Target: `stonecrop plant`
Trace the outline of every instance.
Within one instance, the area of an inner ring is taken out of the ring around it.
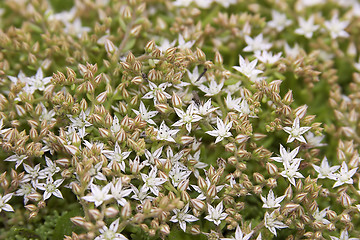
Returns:
[[[2,0],[0,7],[0,239],[64,239],[68,240],[181,239],[242,240],[257,239],[311,239],[348,240],[360,239],[360,180],[359,159],[360,129],[360,2],[355,0],[106,0]]]

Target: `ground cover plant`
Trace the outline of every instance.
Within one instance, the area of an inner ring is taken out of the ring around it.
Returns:
[[[360,103],[360,3],[356,0],[160,0],[5,0],[0,3],[0,239],[242,239],[360,239],[359,123]]]

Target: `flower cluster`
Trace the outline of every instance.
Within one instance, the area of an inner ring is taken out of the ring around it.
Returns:
[[[48,227],[44,217],[56,211],[65,213],[55,221],[58,226],[71,225],[65,228],[57,227],[48,231],[50,238],[79,239],[143,239],[144,235],[157,239],[179,239],[192,235],[210,239],[271,239],[275,236],[284,239],[358,239],[360,219],[359,143],[360,85],[359,34],[360,4],[356,1],[296,0],[294,4],[286,1],[186,0],[143,1],[135,0],[76,0],[64,5],[58,0],[7,0],[0,3],[0,174],[0,210],[6,223],[0,234],[10,240],[18,229],[26,228],[29,236],[42,236],[33,225]]]

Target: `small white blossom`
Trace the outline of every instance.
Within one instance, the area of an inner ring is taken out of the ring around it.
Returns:
[[[312,214],[316,221],[318,221],[326,225],[330,223],[330,221],[326,219],[325,220],[326,215],[329,210],[329,207],[325,208],[321,211],[320,212],[318,207],[315,212]]]
[[[53,195],[59,198],[63,198],[63,197],[59,189],[58,189],[62,183],[63,183],[64,179],[59,179],[54,181],[52,177],[50,177],[46,179],[46,183],[39,183],[35,186],[39,189],[45,191],[43,194],[43,197],[44,201],[49,198]]]
[[[97,207],[102,204],[106,201],[114,197],[110,194],[109,193],[110,187],[111,189],[111,185],[110,183],[108,184],[102,188],[94,184],[91,184],[90,187],[91,191],[91,195],[88,195],[81,198],[89,202],[94,202],[95,206],[96,207]]]
[[[189,204],[186,204],[184,208],[182,210],[176,209],[173,210],[173,211],[175,215],[171,217],[170,221],[173,222],[179,222],[181,230],[182,229],[185,233],[186,229],[186,223],[189,222],[194,222],[198,220],[200,220],[199,219],[192,215],[187,213],[189,209]]]
[[[263,202],[264,203],[262,207],[265,208],[274,208],[281,207],[280,203],[285,197],[285,195],[276,198],[271,188],[267,196],[267,198],[263,197],[262,195],[260,196]]]
[[[239,225],[238,225],[235,232],[235,237],[227,238],[221,238],[221,240],[249,240],[254,232],[255,231],[252,231],[249,233],[245,235],[243,233]]]
[[[338,237],[330,236],[331,240],[360,240],[360,238],[349,238],[349,235],[347,230],[345,229],[343,230],[342,231],[339,238]]]
[[[68,115],[68,117],[72,123],[70,126],[76,130],[80,138],[84,138],[87,134],[85,130],[87,126],[88,127],[92,125],[92,124],[86,120],[86,119],[89,114],[88,110],[86,113],[82,110],[79,115],[79,116],[74,118],[72,115]]]
[[[210,221],[214,222],[214,224],[219,225],[223,219],[224,220],[227,216],[228,215],[227,213],[223,213],[223,202],[221,201],[215,208],[209,204],[208,205],[208,215],[204,218]]]
[[[145,183],[143,187],[144,189],[142,190],[147,191],[150,189],[150,191],[156,196],[158,196],[159,192],[159,186],[161,186],[164,182],[168,181],[165,179],[156,177],[157,173],[157,169],[156,167],[152,167],[152,168],[148,175],[141,173],[141,176],[144,183]]]
[[[299,22],[299,29],[298,27],[295,31],[296,34],[303,35],[307,38],[310,39],[313,35],[313,34],[319,27],[319,25],[315,25],[314,22],[315,18],[314,15],[311,15],[307,21],[303,18],[301,17],[300,16],[298,20]]]
[[[32,193],[36,192],[32,185],[29,183],[25,183],[21,182],[19,187],[21,187],[15,192],[15,196],[23,196],[24,200],[24,205],[26,205],[29,200],[30,199],[26,197]]]
[[[246,76],[246,77],[251,78],[255,77],[259,74],[263,72],[263,71],[256,69],[256,65],[258,61],[257,59],[256,59],[251,62],[249,62],[247,58],[246,61],[240,54],[239,56],[239,65],[241,66],[233,66],[233,68]]]
[[[23,162],[25,160],[29,157],[25,155],[19,155],[15,154],[11,156],[10,156],[3,161],[17,162],[15,164],[15,169],[17,169]]]
[[[99,232],[102,234],[98,236],[93,240],[128,240],[126,237],[119,233],[117,233],[119,226],[119,218],[110,224],[109,229],[107,226],[103,226],[103,227],[99,229]]]
[[[154,104],[157,104],[158,102],[157,96],[158,94],[165,95],[163,96],[167,99],[171,99],[171,95],[166,92],[165,90],[169,85],[169,83],[162,83],[158,86],[152,82],[151,81],[147,81],[149,82],[150,91],[143,96],[142,98],[145,99],[152,99],[154,100]]]
[[[141,100],[140,103],[139,111],[138,111],[134,109],[133,108],[133,112],[138,115],[140,115],[141,119],[142,119],[148,123],[154,125],[156,125],[154,121],[150,118],[152,118],[159,112],[155,111],[148,111],[145,106],[143,102]]]
[[[116,142],[115,144],[114,151],[108,150],[104,150],[103,153],[110,161],[110,162],[108,165],[109,168],[112,168],[113,163],[116,162],[120,165],[120,167],[121,171],[125,172],[125,164],[124,160],[129,157],[129,156],[131,152],[122,152],[121,149],[120,145]]]
[[[132,185],[131,186],[131,187],[133,191],[134,195],[131,196],[131,198],[139,201],[142,203],[143,203],[145,199],[149,199],[151,200],[155,197],[149,196],[148,195],[148,186],[147,188],[144,184],[140,189],[140,190],[136,187]]]
[[[260,61],[266,64],[272,65],[279,61],[281,57],[282,53],[283,52],[280,52],[274,55],[273,54],[272,52],[264,51],[258,51],[253,55]]]
[[[179,183],[183,180],[188,178],[191,173],[186,167],[182,167],[180,164],[176,164],[174,167],[173,165],[169,173],[169,177],[171,180],[174,187],[177,187]]]
[[[187,73],[191,84],[195,86],[199,86],[206,81],[206,79],[203,75],[198,81],[198,79],[200,76],[200,74],[198,70],[198,66],[197,66],[194,68],[192,74],[187,68]]]
[[[334,185],[333,184],[333,188],[340,186],[346,183],[347,184],[353,184],[353,181],[352,176],[356,173],[357,169],[358,168],[354,168],[349,171],[348,168],[347,164],[343,161],[341,166],[340,171],[339,173],[335,173],[336,181]]]
[[[211,183],[208,177],[207,176],[205,181],[206,183],[206,189],[204,189],[204,192],[199,186],[195,185],[191,185],[195,190],[196,191],[201,194],[196,198],[200,200],[205,200],[207,195],[207,190],[210,188],[211,184]],[[216,186],[216,191],[217,193],[221,191],[223,189],[224,185],[219,185],[221,186]],[[220,199],[218,198],[220,197],[216,196],[212,199]]]
[[[287,161],[287,162],[291,163],[295,160],[300,159],[301,161],[301,158],[295,158],[299,151],[300,147],[298,147],[291,151],[291,152],[286,150],[280,143],[280,157],[273,157],[269,158],[277,162],[283,162]]]
[[[226,123],[224,123],[218,116],[217,119],[217,128],[216,130],[208,131],[206,133],[212,136],[217,137],[215,143],[222,141],[225,138],[232,136],[230,130],[232,126],[232,122]]]
[[[269,50],[272,46],[272,44],[267,42],[267,40],[263,39],[263,35],[262,33],[260,34],[254,38],[249,37],[251,36],[246,35],[245,37],[245,41],[247,44],[247,46],[242,50],[245,52],[254,52],[258,51]]]
[[[200,115],[205,116],[217,110],[219,108],[217,107],[213,107],[211,103],[211,99],[208,99],[204,104],[196,105],[195,104],[196,112]]]
[[[72,35],[76,35],[79,38],[85,33],[90,31],[92,29],[89,27],[85,27],[83,26],[80,18],[76,18],[73,22],[66,22],[65,25],[64,32]]]
[[[208,87],[204,85],[200,85],[199,88],[199,89],[205,93],[205,96],[213,96],[219,94],[224,84],[224,80],[220,80],[222,81],[218,84],[215,80],[214,78],[210,78],[210,80],[209,87]]]
[[[330,33],[332,39],[335,39],[339,37],[348,38],[349,36],[349,35],[344,29],[349,25],[349,21],[340,21],[337,14],[335,14],[330,21],[325,21],[324,26],[325,24],[325,27]]]
[[[198,115],[197,116],[196,108],[195,108],[193,103],[191,103],[188,107],[185,113],[182,109],[175,108],[176,115],[177,114],[180,118],[180,120],[174,123],[172,126],[176,126],[179,127],[184,125],[185,124],[187,130],[190,134],[191,128],[191,123],[196,122],[197,122],[202,119],[202,117]]]
[[[283,177],[288,178],[291,184],[295,186],[295,178],[304,178],[304,177],[301,173],[297,172],[301,161],[301,159],[297,158],[299,159],[293,159],[295,160],[291,163],[290,163],[287,161],[283,162],[285,170],[280,173]]]
[[[145,149],[145,156],[147,160],[151,164],[155,164],[155,159],[158,159],[159,161],[164,163],[167,160],[165,159],[160,158],[160,157],[162,153],[163,147],[161,147],[159,148],[152,153],[149,150]]]
[[[301,142],[306,143],[306,141],[304,137],[301,135],[308,131],[312,127],[300,127],[300,121],[298,115],[295,119],[291,128],[289,127],[284,127],[283,130],[289,134],[290,134],[287,140],[287,143],[293,142],[296,139]]]
[[[174,138],[172,136],[176,134],[179,130],[170,130],[170,128],[166,125],[164,121],[160,124],[160,125],[159,129],[156,129],[157,133],[157,139],[159,140],[163,140],[176,143],[175,142]]]
[[[179,34],[178,41],[178,46],[176,46],[180,49],[189,49],[194,45],[195,41],[196,40],[189,41],[187,42],[186,43],[182,34]]]
[[[311,132],[307,132],[304,136],[307,141],[307,143],[309,146],[313,148],[318,147],[326,146],[328,144],[320,142],[324,139],[325,135],[323,135],[315,136],[315,134]]]
[[[270,215],[267,211],[265,214],[264,220],[265,222],[265,227],[269,229],[269,231],[275,235],[275,236],[277,235],[276,230],[277,229],[287,228],[288,226],[281,222],[275,219],[277,218],[274,216],[275,212],[274,210]]]
[[[275,10],[272,10],[272,20],[268,22],[267,21],[267,25],[271,28],[275,29],[279,32],[283,31],[285,27],[286,27],[292,24],[292,20],[288,19],[287,18],[286,14],[283,14]]]
[[[116,183],[112,182],[111,185],[111,193],[112,197],[116,200],[119,205],[124,206],[126,202],[125,198],[124,197],[128,196],[132,191],[132,189],[123,189],[122,183],[120,177],[119,179],[117,179]]]
[[[336,180],[336,175],[333,173],[335,172],[341,167],[338,165],[330,167],[330,166],[326,157],[324,157],[322,161],[320,166],[314,165],[313,163],[313,167],[318,174],[318,178],[321,179],[327,178],[331,179]]]
[[[11,198],[13,194],[12,193],[8,194],[4,195],[5,196],[0,195],[0,213],[3,209],[5,211],[9,211],[14,212],[14,210],[11,205],[7,203]]]

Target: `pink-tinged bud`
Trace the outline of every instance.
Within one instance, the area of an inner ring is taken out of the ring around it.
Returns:
[[[353,128],[349,127],[341,127],[341,130],[346,137],[351,137],[355,135],[355,132]]]
[[[180,97],[179,97],[174,91],[171,99],[173,107],[180,108],[182,107],[182,101]]]
[[[170,48],[165,51],[165,55],[168,56],[173,55],[177,49],[176,47],[171,47],[173,48]]]
[[[307,197],[307,193],[300,193],[296,195],[294,199],[294,201],[300,203]]]
[[[154,40],[152,40],[148,42],[145,47],[145,51],[149,53],[150,53],[155,49],[156,45]]]
[[[207,191],[206,194],[210,199],[214,198],[217,194],[216,187],[215,185],[210,185],[210,186]]]
[[[194,142],[194,138],[190,136],[181,136],[180,141],[182,144],[186,145]]]
[[[334,224],[335,223],[329,223],[326,228],[328,228],[326,229],[332,232],[336,230],[336,228]]]
[[[70,160],[65,158],[61,158],[63,159],[59,159],[55,161],[57,164],[63,167],[68,167],[70,163]]]
[[[107,91],[103,91],[105,92],[100,93],[96,98],[97,103],[100,104],[104,103],[107,97],[107,93],[108,95]]]
[[[134,84],[137,85],[138,85],[142,83],[143,81],[142,77],[138,76],[137,76],[135,77],[130,81]]]
[[[124,70],[130,70],[130,64],[126,62],[120,62],[120,64]]]
[[[133,65],[133,70],[136,72],[140,72],[142,68],[142,63],[139,61],[135,61],[135,63]]]
[[[200,226],[198,225],[193,225],[192,227],[191,225],[190,233],[193,235],[197,235],[201,233]]]
[[[166,103],[167,101],[166,95],[162,92],[158,91],[157,91],[155,95],[156,99],[161,103]]]
[[[338,160],[343,161],[346,159],[346,155],[345,154],[342,150],[338,149],[337,152],[337,156]]]
[[[269,84],[271,91],[279,93],[280,91],[280,85],[282,82],[282,80],[275,80],[269,83]]]
[[[166,173],[170,173],[168,172],[170,171],[172,167],[172,163],[171,163],[170,159],[167,159],[164,165],[164,170]]]
[[[126,6],[126,8],[125,6],[121,12],[122,17],[126,20],[128,20],[132,18],[132,11],[130,7],[128,6]]]
[[[201,49],[197,48],[195,54],[198,60],[201,61],[206,61],[206,56],[205,54]]]
[[[99,128],[98,131],[99,129],[99,133],[101,137],[105,138],[109,136],[110,132],[110,131],[104,128]]]
[[[287,215],[292,212],[296,210],[300,205],[298,204],[293,203],[290,203],[286,204],[282,211],[284,215]]]
[[[159,111],[159,112],[164,114],[168,112],[170,109],[169,105],[165,104],[161,103],[163,104],[159,104],[155,105],[156,110]]]
[[[236,136],[235,141],[240,144],[246,142],[249,138],[249,136],[241,134],[240,134]]]
[[[276,165],[272,163],[268,162],[266,164],[266,169],[269,174],[273,176],[277,174],[278,173],[278,169]]]
[[[184,203],[188,203],[189,202],[191,198],[189,194],[185,191],[184,191],[182,192],[181,193],[181,199]]]
[[[121,143],[125,141],[127,137],[126,138],[126,133],[124,129],[121,128],[119,132],[116,134],[116,138],[119,143]]]
[[[163,225],[160,225],[160,233],[161,233],[165,235],[169,235],[170,233],[170,229],[169,225],[165,224],[161,224]]]
[[[79,184],[75,183],[72,183],[71,186],[72,190],[76,195],[80,195],[82,192],[81,188],[80,188]]]
[[[216,51],[214,61],[215,65],[222,65],[223,63],[223,59],[222,55],[218,52],[220,51]]]
[[[177,188],[180,192],[182,191],[186,191],[189,185],[189,179],[185,179],[183,180],[179,183],[179,184]]]
[[[72,133],[72,144],[77,147],[79,147],[81,144],[81,139],[75,131]]]
[[[99,210],[97,209],[89,209],[89,211],[88,211],[90,216],[93,220],[97,220],[101,218],[101,214]]]
[[[253,177],[256,183],[263,183],[265,180],[264,176],[262,174],[255,172],[253,175]]]
[[[71,222],[72,222],[76,225],[79,226],[85,226],[83,225],[87,222],[86,221],[84,217],[77,216],[75,217],[70,218]]]
[[[225,145],[225,151],[230,152],[234,152],[236,147],[234,143],[229,143]]]
[[[111,54],[115,52],[116,50],[116,48],[113,42],[108,39],[106,39],[105,42],[105,49],[107,53]]]
[[[299,119],[300,119],[304,118],[307,112],[308,105],[307,107],[307,105],[303,105],[301,106],[296,109],[295,108],[295,113],[297,117],[298,115]]]
[[[293,97],[292,90],[289,90],[285,95],[283,100],[284,104],[289,105],[293,102]]]
[[[267,186],[269,186],[271,188],[275,188],[277,186],[277,182],[276,179],[272,178],[270,178],[267,180],[267,184],[266,182]]]
[[[136,25],[138,26],[134,26],[131,30],[130,33],[131,35],[136,37],[137,36],[138,36],[142,28],[142,25]]]
[[[200,188],[202,191],[206,191],[207,189],[208,188],[206,183],[204,179],[200,176],[198,178],[197,184]]]
[[[293,192],[292,187],[290,184],[285,191],[284,195],[286,196],[286,199],[291,199],[293,195]]]
[[[122,209],[121,210],[121,216],[125,219],[129,218],[131,215],[131,206],[129,202],[126,202]]]
[[[66,145],[64,146],[66,151],[71,155],[75,155],[79,152],[79,148],[73,145]]]
[[[326,213],[326,214],[330,221],[331,221],[337,218],[337,216],[336,212],[332,210],[328,210]]]
[[[135,58],[136,59],[134,54],[131,52],[130,51],[126,57],[126,62],[131,63],[135,62]]]
[[[162,171],[159,171],[158,173],[160,178],[167,179],[168,179],[168,175]]]
[[[343,214],[341,214],[340,217],[340,221],[345,224],[349,224],[351,222],[351,218],[349,214],[345,213]]]
[[[38,207],[36,205],[32,204],[29,204],[24,207],[28,210],[28,211],[33,212],[38,210]]]
[[[194,208],[195,209],[199,211],[203,210],[205,206],[205,203],[202,201],[198,199],[191,199],[190,201],[192,204]]]
[[[105,216],[110,218],[114,218],[115,217],[119,214],[119,210],[115,209],[117,208],[111,207],[109,207],[105,209]]]
[[[350,197],[346,192],[342,192],[339,197],[339,200],[342,205],[342,206],[346,207],[351,205],[352,203],[352,201]]]
[[[19,105],[15,105],[16,111],[19,116],[22,116],[26,114],[26,111],[24,107]]]

